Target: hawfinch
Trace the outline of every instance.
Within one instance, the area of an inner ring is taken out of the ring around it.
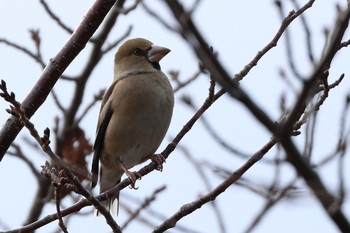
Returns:
[[[154,154],[161,143],[168,129],[172,116],[174,100],[174,95],[172,87],[167,77],[160,69],[159,61],[171,51],[166,48],[154,45],[150,41],[141,38],[137,38],[126,41],[119,49],[115,55],[114,66],[114,79],[111,85],[107,90],[103,98],[100,110],[97,127],[97,134],[94,145],[94,153],[92,167],[92,188],[96,185],[98,177],[99,161],[101,161],[100,180],[100,194],[119,183],[124,172],[131,181],[131,187],[135,188],[135,181],[141,176],[136,172],[131,172],[127,170],[149,159],[156,162],[160,170],[165,160],[163,156],[158,154]],[[118,215],[118,195],[102,203],[103,205],[115,215]]]

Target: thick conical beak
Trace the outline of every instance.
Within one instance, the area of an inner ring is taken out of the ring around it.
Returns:
[[[153,45],[152,46],[150,50],[148,50],[147,56],[149,61],[152,62],[158,62],[172,50],[169,49],[164,47]]]

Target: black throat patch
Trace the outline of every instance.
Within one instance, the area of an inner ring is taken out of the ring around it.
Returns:
[[[157,70],[161,70],[161,68],[159,62],[151,62],[151,64],[153,67],[154,68]]]

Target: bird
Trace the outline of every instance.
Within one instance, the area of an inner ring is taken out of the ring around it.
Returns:
[[[129,39],[120,46],[114,57],[114,76],[112,84],[106,91],[103,97],[98,119],[95,142],[93,147],[94,151],[91,170],[92,176],[92,188],[95,188],[100,175],[100,193],[104,192],[121,182],[121,177],[125,173],[131,182],[130,186],[136,190],[135,182],[142,177],[136,172],[128,171],[132,167],[149,159],[157,163],[157,170],[162,170],[165,159],[162,154],[154,154],[160,145],[165,136],[170,124],[173,112],[174,100],[174,91],[167,76],[161,71],[160,60],[169,53],[171,49],[155,45],[151,41],[141,38]],[[118,194],[100,203],[116,217],[119,210],[119,192]],[[97,216],[101,215],[98,211],[94,211]]]

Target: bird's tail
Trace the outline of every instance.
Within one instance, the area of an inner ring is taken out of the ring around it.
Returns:
[[[100,193],[102,193],[112,188],[116,185],[120,183],[123,172],[115,169],[110,169],[102,168],[100,172]],[[119,191],[118,194],[117,194],[110,198],[106,200],[101,202],[102,205],[115,216],[117,216],[119,211]],[[100,216],[102,215],[99,211],[95,210],[95,212],[94,212],[96,216]]]
[[[107,210],[107,211],[111,212],[113,216],[118,216],[119,208],[119,197],[114,197],[116,198],[110,198],[104,201],[101,201],[101,203]],[[102,216],[102,215],[96,208],[94,211],[95,216]]]

